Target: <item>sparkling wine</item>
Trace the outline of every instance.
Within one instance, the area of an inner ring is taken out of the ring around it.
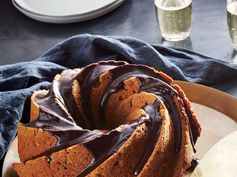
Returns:
[[[155,0],[156,10],[157,20],[158,20],[162,37],[169,41],[175,41],[182,40],[188,37],[190,33],[191,24],[192,8],[192,1],[190,0]]]
[[[235,48],[237,49],[237,1],[235,1],[228,4],[227,9],[227,20],[229,32],[230,36]]]

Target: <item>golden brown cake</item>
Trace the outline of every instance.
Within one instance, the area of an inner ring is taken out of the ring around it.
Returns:
[[[92,64],[80,69],[66,70],[56,76],[50,89],[37,91],[31,96],[31,106],[30,123],[18,125],[18,149],[21,162],[12,165],[20,177],[53,176],[58,177],[62,176],[115,177],[180,177],[186,169],[190,167],[195,151],[194,145],[200,134],[201,128],[187,98],[179,86],[172,83],[172,79],[163,73],[147,66],[130,64],[120,61],[104,61]]]

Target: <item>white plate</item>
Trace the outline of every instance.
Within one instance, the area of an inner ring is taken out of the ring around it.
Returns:
[[[15,163],[20,162],[19,158],[18,149],[18,139],[17,136],[9,148],[5,157],[2,169],[2,177],[15,177],[17,176],[16,172],[12,169],[12,164]]]
[[[213,148],[207,152],[207,153],[200,162],[198,166],[195,169],[191,177],[237,177],[237,131],[233,133],[232,133],[223,139],[213,146]]]
[[[21,12],[27,16],[33,19],[44,22],[53,23],[68,23],[79,22],[92,19],[103,15],[113,10],[121,5],[125,0],[42,0],[38,1],[34,0],[12,0],[13,5]]]
[[[194,110],[197,115],[198,116],[203,128],[202,135],[199,139],[196,145],[197,151],[198,151],[197,156],[200,158],[219,140],[221,139],[230,133],[237,130],[237,124],[232,119],[220,112],[206,106],[201,105],[196,103],[192,103],[192,106]],[[6,155],[3,166],[2,176],[5,177],[12,177],[17,176],[16,175],[11,167],[12,163],[17,162],[19,162],[19,160],[17,148],[17,138],[16,138],[13,143],[10,147]],[[234,159],[229,159],[229,161],[233,160]]]

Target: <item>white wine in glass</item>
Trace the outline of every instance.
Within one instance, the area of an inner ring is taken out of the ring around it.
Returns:
[[[188,37],[190,33],[191,28],[192,10],[192,0],[155,0],[156,11],[157,19],[158,20],[160,29],[161,35],[165,40],[170,41],[177,41],[182,40]]]
[[[227,20],[228,26],[230,37],[234,46],[235,49],[237,49],[237,1],[227,1]]]

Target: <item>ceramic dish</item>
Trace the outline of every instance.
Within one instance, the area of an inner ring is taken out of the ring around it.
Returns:
[[[87,0],[89,1],[82,0],[78,1],[72,0],[59,0],[61,1],[53,0],[50,1],[46,0],[39,1],[29,0],[12,0],[13,5],[22,13],[31,18],[42,22],[55,23],[71,23],[84,21],[92,19],[103,15],[115,9],[121,5],[125,0]]]

